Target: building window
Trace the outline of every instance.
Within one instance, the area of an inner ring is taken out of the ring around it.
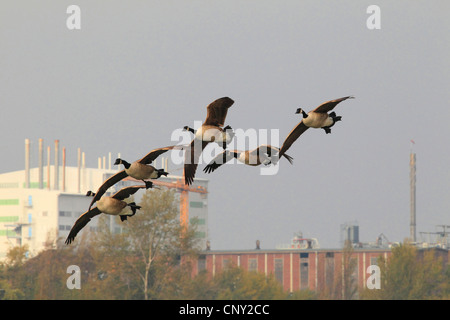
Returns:
[[[19,217],[17,216],[1,216],[0,218],[0,222],[15,222],[19,220]]]
[[[309,287],[309,254],[307,253],[300,253],[300,289],[308,289]]]
[[[0,199],[0,205],[19,205],[19,199]]]
[[[248,267],[248,271],[257,272],[258,268],[257,258],[256,260],[256,258],[252,258],[250,259],[249,260]]]
[[[275,276],[276,280],[283,284],[283,259],[279,258],[276,258],[274,262]]]
[[[309,285],[309,266],[308,262],[301,262],[300,265],[300,289],[308,289]]]
[[[193,208],[203,208],[203,202],[195,201],[191,201],[190,203],[190,207]]]
[[[330,288],[333,284],[334,280],[335,264],[334,263],[334,253],[332,252],[327,252],[325,258],[325,282],[326,286]]]
[[[222,262],[223,270],[226,270],[230,268],[231,264],[231,259],[227,258],[225,260],[224,258]]]
[[[70,217],[72,216],[71,212],[67,211],[59,211],[59,216],[62,217]]]
[[[202,218],[192,218],[194,219],[190,219],[190,224],[202,225],[206,225],[206,219]]]
[[[371,257],[370,260],[370,264],[373,265],[378,265],[378,258],[376,257]]]
[[[206,255],[200,255],[198,259],[198,272],[200,272],[204,270],[206,270]]]

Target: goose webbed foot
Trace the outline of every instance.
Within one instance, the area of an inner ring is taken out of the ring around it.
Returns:
[[[331,112],[329,115],[329,117],[331,117],[333,121],[333,124],[338,121],[341,121],[342,117],[343,116],[337,116],[335,112]]]
[[[325,130],[326,134],[332,133],[331,132],[331,131],[330,127],[324,127],[323,129]]]
[[[152,188],[153,187],[153,183],[150,181],[144,181],[146,189]]]

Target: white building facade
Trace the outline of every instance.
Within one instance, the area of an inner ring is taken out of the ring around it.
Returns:
[[[42,250],[49,246],[55,246],[66,238],[76,219],[87,210],[92,198],[85,195],[88,190],[96,191],[105,180],[119,171],[110,169],[58,166],[56,172],[54,165],[49,166],[33,168],[0,174],[0,261],[6,259],[6,254],[10,248],[26,244],[30,251],[26,254],[31,257],[36,255]],[[205,249],[208,237],[208,220],[207,193],[201,193],[189,192],[189,219],[197,217],[197,236],[200,241],[200,248]],[[98,219],[93,218],[89,223],[80,233],[79,237],[84,232],[96,232]],[[111,215],[109,225],[112,232],[121,232],[121,225]],[[209,181],[205,179],[195,179],[193,188],[200,187],[207,191]],[[131,181],[121,181],[108,190],[114,192],[127,185],[137,184]],[[168,175],[159,179],[166,182],[174,182],[182,177]],[[135,201],[139,202],[141,194],[138,192],[135,196]]]

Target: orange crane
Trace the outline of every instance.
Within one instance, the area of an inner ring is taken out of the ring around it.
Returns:
[[[208,193],[206,189],[202,186],[192,187],[185,184],[184,170],[183,168],[183,173],[182,177],[177,179],[173,182],[167,182],[159,180],[150,180],[154,185],[167,187],[168,188],[175,188],[180,194],[180,224],[185,228],[187,228],[189,220],[189,192],[192,192],[204,194]],[[128,177],[123,180],[128,180],[135,181],[139,182],[141,180],[136,180],[130,177]]]

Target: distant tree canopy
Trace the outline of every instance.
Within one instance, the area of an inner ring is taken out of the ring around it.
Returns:
[[[381,289],[377,290],[364,290],[362,297],[368,299],[397,300],[450,299],[450,264],[444,269],[442,257],[437,256],[435,249],[420,251],[415,247],[406,243],[392,249],[392,255],[387,259],[380,257],[378,262],[381,272]]]
[[[435,250],[423,251],[407,244],[394,248],[388,259],[379,258],[378,263],[381,273],[381,289],[363,290],[357,287],[354,276],[356,266],[352,246],[347,246],[344,250],[342,267],[329,269],[334,275],[328,286],[317,291],[303,290],[292,292],[284,291],[280,283],[273,276],[246,270],[235,266],[230,266],[214,276],[204,270],[197,275],[192,274],[191,264],[196,263],[199,252],[195,236],[196,226],[193,222],[186,231],[181,227],[178,212],[178,201],[174,192],[169,190],[148,190],[143,196],[139,204],[142,208],[132,217],[122,223],[121,232],[111,232],[109,221],[110,217],[103,215],[99,216],[99,230],[94,233],[87,229],[71,246],[64,245],[61,239],[55,247],[53,240],[48,242],[48,247],[35,257],[27,259],[25,254],[29,249],[25,246],[11,248],[4,262],[0,264],[0,299],[103,299],[125,300],[132,299],[199,299],[203,300],[224,299],[234,300],[313,299],[450,299],[450,266],[444,267],[443,259],[438,257]],[[79,266],[81,289],[68,289],[67,280],[73,275],[67,270],[69,266]]]

